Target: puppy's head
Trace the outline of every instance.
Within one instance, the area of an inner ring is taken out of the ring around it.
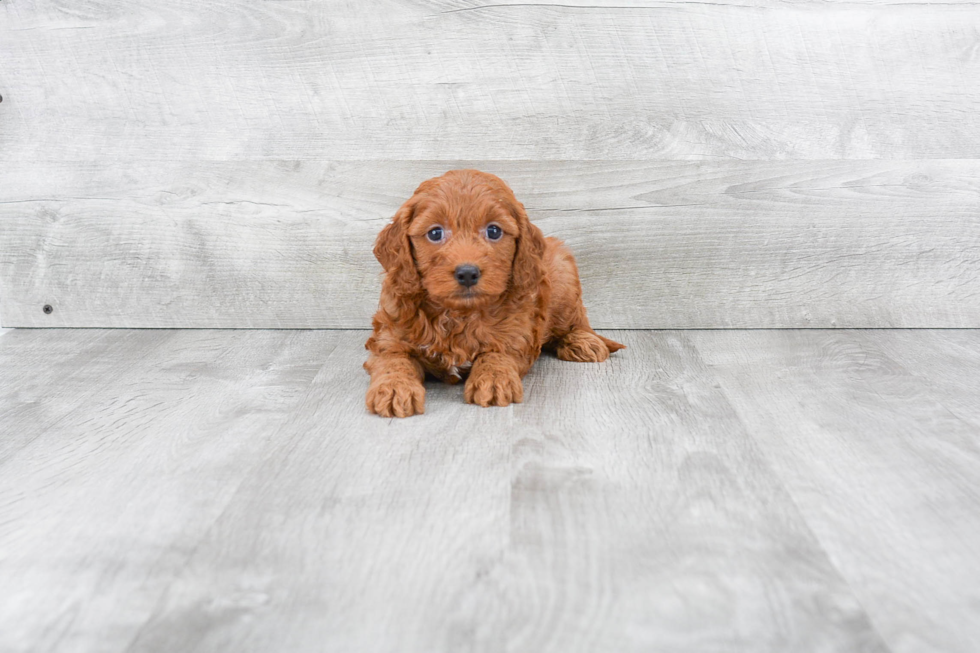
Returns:
[[[399,209],[392,222],[378,236],[374,252],[390,277],[396,292],[417,292],[420,288],[436,303],[455,309],[477,308],[497,302],[508,295],[529,293],[543,276],[541,260],[545,242],[540,230],[529,222],[523,206],[517,201],[509,187],[496,176],[473,170],[455,170],[422,183],[411,198]]]

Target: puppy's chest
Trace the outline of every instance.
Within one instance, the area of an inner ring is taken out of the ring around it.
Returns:
[[[457,383],[466,377],[472,367],[474,361],[479,353],[479,348],[470,346],[462,347],[441,347],[434,343],[418,345],[417,350],[417,355],[422,362],[427,372],[449,383]]]
[[[433,338],[416,346],[417,355],[429,373],[449,383],[455,383],[463,379],[468,373],[477,357],[483,350],[482,340],[478,330],[470,325],[453,322],[444,317],[440,322],[434,325]]]

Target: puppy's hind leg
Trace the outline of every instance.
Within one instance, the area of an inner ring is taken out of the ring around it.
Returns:
[[[551,337],[547,346],[554,349],[559,359],[578,362],[601,362],[606,360],[610,353],[623,349],[624,345],[596,334],[590,325],[582,299],[582,292],[577,268],[573,255],[560,242],[550,237],[547,241],[546,261],[549,267],[552,288],[551,299]]]
[[[606,360],[612,352],[625,348],[625,346],[595,333],[587,324],[585,328],[575,327],[556,342],[555,350],[558,358],[565,361],[582,362],[601,362]]]
[[[564,325],[557,333],[552,344],[559,359],[576,362],[601,362],[606,360],[611,353],[626,348],[624,345],[599,335],[591,327],[579,292],[575,293],[574,309],[567,314],[568,318]]]

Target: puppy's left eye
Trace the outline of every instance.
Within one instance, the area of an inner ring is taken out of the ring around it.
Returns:
[[[489,224],[486,229],[486,236],[488,240],[495,241],[499,240],[503,234],[501,227],[495,224]]]

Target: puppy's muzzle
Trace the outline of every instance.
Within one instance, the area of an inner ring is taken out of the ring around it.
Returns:
[[[455,267],[454,276],[458,283],[465,288],[469,288],[477,284],[480,277],[480,269],[473,265],[469,264],[466,264]]]

